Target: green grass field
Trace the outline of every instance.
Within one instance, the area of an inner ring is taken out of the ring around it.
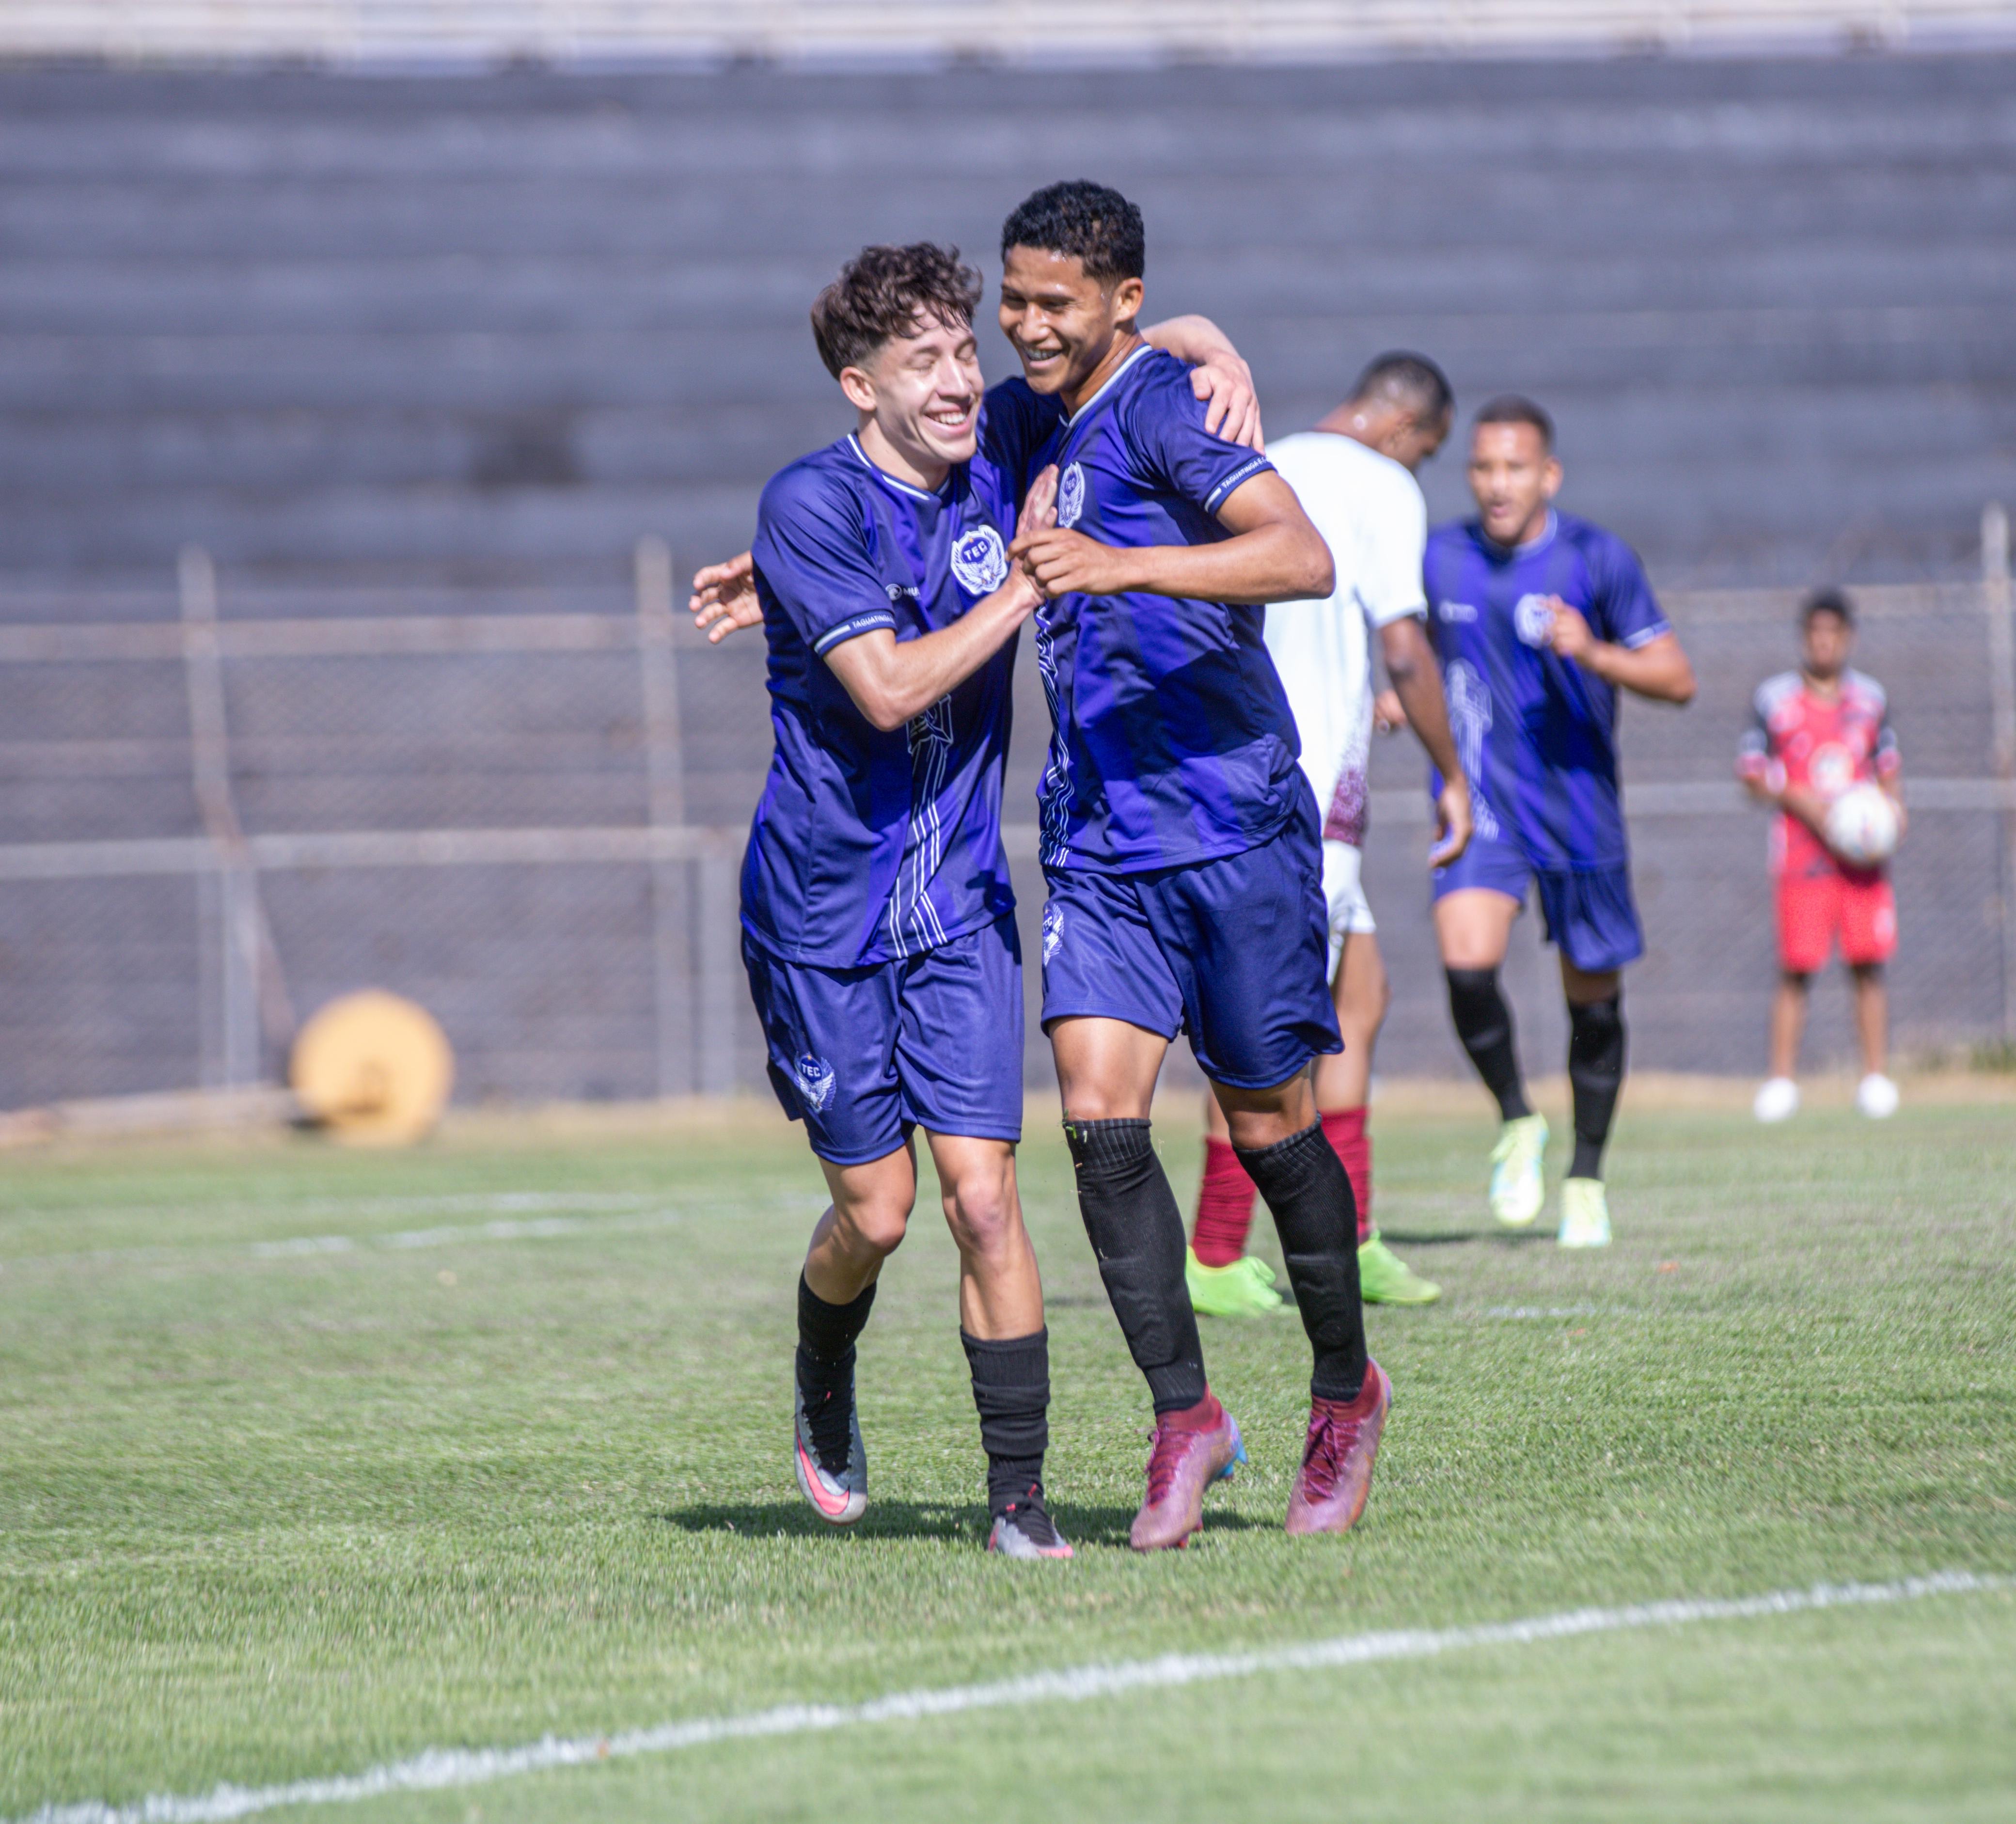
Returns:
[[[1082,1240],[1055,1128],[1032,1118],[1024,1193],[1052,1299],[1053,1500],[1081,1554],[1072,1565],[1012,1566],[985,1556],[978,1446],[953,1316],[953,1256],[931,1201],[888,1272],[861,1360],[874,1504],[855,1536],[823,1535],[795,1496],[786,1448],[794,1284],[818,1179],[797,1132],[754,1112],[707,1128],[555,1130],[486,1117],[415,1154],[346,1155],[308,1140],[12,1154],[0,1178],[0,1820],[56,1805],[355,1772],[432,1747],[504,1745],[1186,1651],[1229,1651],[1399,1628],[1442,1628],[1665,1597],[1723,1596],[1948,1570],[2016,1573],[2016,1104],[1915,1103],[1885,1128],[1820,1110],[1769,1132],[1733,1113],[1630,1113],[1611,1161],[1618,1245],[1597,1257],[1485,1232],[1482,1117],[1383,1113],[1376,1122],[1381,1220],[1401,1252],[1445,1284],[1442,1305],[1370,1319],[1398,1397],[1366,1520],[1349,1538],[1291,1543],[1279,1531],[1303,1419],[1306,1351],[1295,1319],[1205,1326],[1212,1382],[1241,1420],[1253,1457],[1190,1552],[1142,1560],[1125,1549],[1150,1419]],[[272,1814],[299,1819],[2006,1819],[2016,1814],[2016,1593],[2003,1588],[1869,1607],[1625,1632],[682,1750],[472,1787]],[[1160,1130],[1186,1203],[1196,1164],[1186,1109]]]

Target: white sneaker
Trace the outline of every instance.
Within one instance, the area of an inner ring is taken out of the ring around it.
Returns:
[[[1895,1114],[1900,1102],[1898,1086],[1888,1076],[1878,1072],[1866,1075],[1859,1084],[1856,1095],[1856,1106],[1859,1113],[1870,1119],[1886,1119]]]
[[[1773,1124],[1786,1121],[1798,1111],[1800,1106],[1800,1093],[1797,1083],[1789,1077],[1775,1077],[1766,1081],[1757,1092],[1752,1107],[1755,1119],[1761,1123]]]

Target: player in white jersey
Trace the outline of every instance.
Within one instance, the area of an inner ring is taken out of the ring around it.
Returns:
[[[1265,635],[1296,721],[1302,764],[1323,815],[1323,865],[1333,991],[1345,1050],[1315,1063],[1315,1097],[1323,1129],[1352,1180],[1359,1213],[1361,1292],[1367,1301],[1422,1304],[1440,1293],[1384,1247],[1371,1220],[1370,1142],[1365,1128],[1373,1047],[1391,996],[1359,872],[1368,804],[1367,766],[1373,731],[1409,723],[1447,782],[1438,804],[1439,838],[1430,865],[1451,861],[1466,847],[1472,825],[1466,779],[1451,736],[1438,666],[1426,633],[1423,571],[1427,509],[1413,472],[1442,445],[1450,428],[1454,401],[1445,376],[1426,358],[1397,352],[1380,356],[1361,375],[1352,397],[1316,427],[1273,445],[1268,454],[1330,547],[1337,582],[1329,598],[1278,603],[1268,609]],[[1245,1315],[1279,1305],[1270,1268],[1243,1252],[1254,1209],[1255,1187],[1236,1156],[1216,1101],[1207,1097],[1206,1160],[1186,1276],[1194,1308],[1215,1315]],[[1376,632],[1394,694],[1374,700],[1371,645]]]

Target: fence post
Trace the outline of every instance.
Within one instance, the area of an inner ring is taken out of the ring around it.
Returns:
[[[736,985],[740,977],[740,926],[736,871],[732,849],[718,839],[710,841],[702,852],[699,866],[698,952],[700,974],[700,1054],[702,1091],[710,1095],[729,1096],[737,1088],[733,1024]]]
[[[207,552],[190,545],[178,554],[178,575],[190,732],[193,791],[216,857],[215,888],[199,901],[203,912],[217,918],[218,1011],[215,1022],[199,1022],[205,1034],[203,1074],[207,1087],[236,1088],[256,1081],[260,1075],[257,914],[248,911],[243,840],[231,799],[221,657],[217,636],[217,598],[214,567]]]
[[[673,558],[664,539],[646,534],[634,547],[634,577],[645,732],[649,819],[654,834],[682,828],[686,821],[682,744],[673,614]],[[661,850],[650,864],[657,1093],[662,1097],[689,1093],[694,1088],[691,868],[688,861],[672,858]]]
[[[2003,505],[1991,502],[1982,513],[1982,597],[1989,639],[1995,773],[2000,796],[2000,930],[2002,957],[2002,1033],[2005,1041],[2016,1040],[2016,624],[2012,624],[2012,597],[2008,517]]]

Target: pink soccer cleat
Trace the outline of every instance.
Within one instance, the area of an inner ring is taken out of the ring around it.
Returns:
[[[1391,1382],[1375,1362],[1369,1362],[1365,1383],[1355,1401],[1313,1400],[1302,1462],[1288,1506],[1285,1529],[1291,1535],[1347,1531],[1361,1516],[1367,1500],[1375,1455],[1391,1398]]]
[[[1237,1423],[1208,1391],[1204,1401],[1186,1412],[1167,1414],[1158,1419],[1147,1471],[1147,1495],[1130,1529],[1130,1545],[1139,1552],[1184,1547],[1202,1526],[1201,1501],[1207,1487],[1229,1477],[1247,1457]]]

